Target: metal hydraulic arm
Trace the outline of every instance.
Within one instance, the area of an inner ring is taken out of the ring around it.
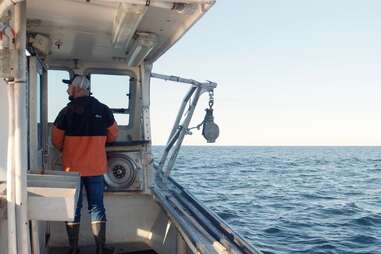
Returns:
[[[152,73],[150,77],[160,79],[167,81],[171,81],[193,85],[185,96],[182,102],[175,121],[159,164],[158,167],[158,171],[166,177],[168,177],[174,165],[180,148],[184,138],[186,134],[189,134],[189,125],[198,102],[199,98],[203,93],[208,92],[211,97],[214,90],[217,86],[217,84],[213,82],[199,82],[192,79],[187,79],[175,76],[171,76],[153,73]],[[188,108],[185,107],[189,104]]]

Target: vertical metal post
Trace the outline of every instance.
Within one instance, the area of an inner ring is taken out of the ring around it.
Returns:
[[[32,240],[31,238],[32,252],[34,254],[40,254],[40,247],[39,230],[39,222],[35,220],[31,221],[31,227],[32,233],[31,231]]]
[[[150,115],[150,75],[152,68],[152,64],[148,64],[144,63],[145,64],[140,65],[140,77],[142,84],[142,91],[141,95],[142,99],[142,108],[143,108],[142,112],[143,128],[143,139],[146,140],[151,140],[151,136]]]
[[[7,164],[7,205],[8,227],[8,254],[17,254],[17,243],[16,226],[15,203],[15,179],[14,156],[14,102],[14,87],[13,83],[8,85],[8,141]]]
[[[28,131],[29,131],[28,139],[29,145],[28,143],[29,154],[28,152],[29,158],[28,157],[29,165],[29,170],[34,173],[41,173],[37,172],[38,166],[38,160],[37,162],[38,154],[38,135],[36,135],[38,132],[36,122],[37,124],[36,112],[37,106],[39,102],[36,101],[37,85],[38,87],[37,80],[37,74],[38,76],[37,67],[37,57],[30,57],[29,62],[29,71],[28,69],[29,74],[28,81],[28,113],[29,127]]]
[[[17,243],[18,254],[30,254],[29,224],[27,214],[27,185],[26,181],[27,163],[27,116],[26,103],[27,99],[26,80],[26,56],[25,52],[26,42],[26,1],[15,4],[15,21],[16,43],[16,55],[15,92],[15,144],[14,148],[15,154],[16,192],[16,221]]]
[[[44,171],[48,169],[48,156],[49,142],[48,137],[49,139],[48,116],[48,74],[47,70],[43,67],[43,72],[42,79],[43,77],[42,88],[42,97],[41,95],[42,104],[41,121],[42,125],[43,141],[43,152],[42,156],[43,162],[43,168],[42,173],[44,173]]]
[[[140,65],[140,74],[142,82],[142,105],[143,109],[142,113],[143,129],[143,140],[149,140],[151,144],[151,134],[150,111],[150,76],[152,69],[152,64],[148,64],[144,63],[145,64]],[[146,144],[143,155],[144,181],[144,189],[145,193],[150,193],[151,189],[154,172],[152,165],[152,157],[151,145]]]

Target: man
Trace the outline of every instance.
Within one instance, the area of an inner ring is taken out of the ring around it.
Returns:
[[[52,142],[55,147],[63,153],[63,166],[65,171],[72,172],[79,172],[81,176],[81,186],[74,221],[65,223],[67,230],[70,248],[70,253],[75,254],[79,253],[78,242],[80,221],[82,202],[82,188],[86,188],[88,204],[88,209],[91,216],[91,226],[96,245],[96,254],[108,253],[112,250],[105,249],[106,217],[103,201],[104,185],[104,180],[103,175],[107,169],[107,161],[105,147],[106,142],[111,142],[116,140],[118,132],[117,125],[110,109],[90,95],[90,83],[87,77],[82,75],[75,75],[69,80],[63,80],[63,82],[69,85],[67,91],[70,101],[65,108],[62,109],[56,119],[52,131]]]

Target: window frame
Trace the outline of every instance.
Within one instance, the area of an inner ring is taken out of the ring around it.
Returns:
[[[37,149],[39,150],[43,149],[44,145],[44,125],[45,121],[44,110],[44,104],[43,100],[44,94],[44,73],[42,70],[38,70],[36,77],[36,81],[40,81],[36,83],[36,95],[35,93],[36,99],[36,104],[37,108],[35,109],[36,111],[37,135]]]
[[[74,76],[74,72],[71,68],[65,67],[55,67],[51,68],[48,68],[46,72],[47,72],[47,78],[48,76],[47,85],[47,102],[46,100],[47,106],[46,105],[47,114],[46,112],[47,118],[47,123],[54,123],[54,119],[52,122],[49,122],[49,115],[50,111],[49,102],[49,87],[50,89],[49,82],[49,71],[67,71],[70,79]],[[56,118],[59,112],[56,112],[55,116]]]
[[[47,70],[46,66],[38,56],[29,56],[27,59],[28,68],[27,79],[28,77],[27,98],[27,104],[28,126],[27,136],[28,142],[28,170],[38,170],[38,172],[43,168],[47,168],[45,155],[47,150],[48,131],[47,120],[47,107],[46,103],[47,93]]]
[[[129,90],[128,111],[128,125],[122,125],[126,131],[127,130],[132,129],[135,123],[134,122],[135,114],[136,110],[135,109],[136,105],[135,100],[137,88],[137,77],[136,75],[133,71],[127,70],[109,69],[101,68],[88,68],[82,73],[90,78],[90,90],[91,88],[91,75],[95,74],[96,75],[107,75],[124,76],[128,76],[129,78]],[[136,81],[131,81],[134,80]]]

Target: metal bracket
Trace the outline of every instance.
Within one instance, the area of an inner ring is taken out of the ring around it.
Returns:
[[[182,78],[177,76],[170,75],[166,75],[154,73],[151,73],[151,78],[161,79],[167,81],[171,81],[181,83],[191,84],[191,85],[196,87],[200,87],[207,91],[212,90],[217,87],[217,83],[210,81],[205,82],[201,82],[191,79]]]

